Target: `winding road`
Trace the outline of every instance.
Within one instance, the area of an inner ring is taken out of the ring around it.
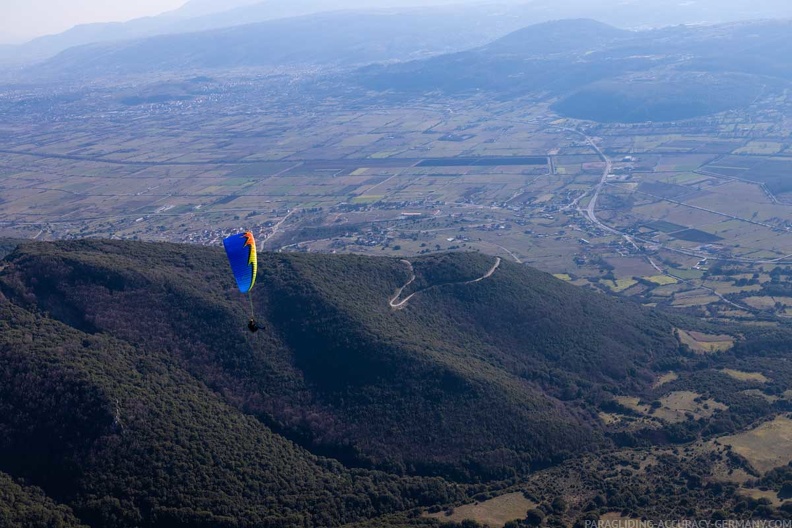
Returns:
[[[415,292],[411,294],[401,301],[397,301],[405,289],[415,281],[416,277],[412,264],[406,260],[401,261],[409,267],[411,275],[410,279],[401,287],[397,291],[395,295],[389,300],[389,305],[395,309],[401,309],[405,307],[408,301],[416,295],[434,288],[451,285],[460,284],[471,284],[480,282],[492,276],[499,267],[502,261],[501,257],[496,257],[495,263],[485,274],[478,278],[473,280],[447,283],[431,286]]]

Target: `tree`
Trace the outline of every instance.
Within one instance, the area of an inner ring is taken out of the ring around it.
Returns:
[[[565,513],[568,507],[567,501],[563,497],[559,496],[552,501],[551,507],[553,511],[558,514],[562,514]]]
[[[535,508],[528,511],[525,520],[528,525],[533,526],[537,526],[541,525],[545,518],[545,514],[540,510]]]

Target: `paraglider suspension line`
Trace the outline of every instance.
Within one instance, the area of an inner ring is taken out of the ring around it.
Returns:
[[[251,319],[255,320],[254,308],[251,294],[252,293],[248,292],[248,298],[250,305]]]

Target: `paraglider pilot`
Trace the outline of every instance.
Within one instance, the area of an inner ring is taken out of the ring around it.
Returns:
[[[255,241],[252,233],[248,231],[230,236],[224,239],[223,242],[227,255],[230,264],[240,292],[247,295],[250,303],[250,318],[247,327],[250,332],[255,334],[261,327],[256,323],[253,308],[253,303],[250,292],[254,285],[256,280],[257,270],[257,258]]]

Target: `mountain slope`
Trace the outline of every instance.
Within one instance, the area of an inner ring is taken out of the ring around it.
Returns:
[[[589,55],[608,52],[612,47],[634,39],[635,35],[589,19],[555,21],[538,24],[519,30],[482,47],[458,53],[391,65],[372,66],[362,69],[355,80],[369,88],[421,93],[436,91],[452,94],[463,94],[481,90],[505,96],[522,95],[533,92],[564,93],[592,82],[628,71],[641,71],[657,66],[656,62],[647,58],[634,56],[592,61],[587,59]]]
[[[63,528],[86,528],[83,524],[76,518],[70,508],[56,504],[43,493],[40,489],[20,484],[4,473],[0,473],[0,525],[12,527],[16,526],[48,528],[52,527]]]
[[[194,68],[232,68],[242,66],[348,65],[417,57],[469,48],[480,45],[534,21],[531,12],[515,7],[479,6],[392,8],[359,5],[359,10],[327,12],[312,0],[287,4],[265,2],[208,16],[188,19],[160,17],[136,23],[149,29],[143,32],[119,25],[111,38],[88,37],[93,27],[72,29],[74,38],[58,51],[63,51],[30,71],[38,73],[56,73],[60,75],[94,75],[184,70]],[[28,45],[62,42],[67,35],[43,38]]]
[[[0,47],[0,59],[15,63],[29,62],[47,59],[69,48],[91,44],[111,42],[162,35],[184,33],[215,29],[327,11],[326,5],[309,0],[284,3],[270,1],[242,0],[231,2],[219,2],[198,0],[188,2],[179,9],[156,16],[138,18],[127,22],[121,22],[82,24],[61,33],[39,37],[20,45],[4,48]]]
[[[525,56],[549,56],[574,52],[585,52],[611,43],[620,39],[626,39],[631,37],[633,33],[590,19],[568,19],[545,22],[521,29],[503,37],[483,47],[481,52],[496,54],[517,54]]]
[[[159,527],[432,526],[415,508],[460,506],[462,502],[484,501],[498,490],[519,485],[554,524],[570,525],[588,515],[630,508],[630,515],[707,515],[743,500],[736,486],[712,486],[727,468],[749,468],[749,463],[718,448],[716,453],[697,449],[788,411],[792,369],[784,367],[790,335],[788,326],[708,328],[708,323],[668,315],[573,286],[530,268],[476,253],[439,254],[402,260],[345,255],[262,253],[254,301],[255,315],[264,328],[254,335],[247,332],[248,303],[236,288],[222,249],[172,244],[87,240],[52,243],[21,243],[0,264],[0,496],[11,498],[0,510],[0,522],[71,526]],[[678,342],[675,327],[729,333],[736,338],[734,350],[698,356]],[[724,369],[766,375],[762,383],[730,378]],[[696,496],[696,506],[680,512],[677,497],[687,489]],[[570,508],[551,507],[561,497]],[[641,463],[655,466],[643,473]]]
[[[706,115],[747,105],[762,95],[785,89],[790,81],[789,45],[792,23],[785,21],[760,21],[711,26],[681,27],[635,32],[622,31],[590,20],[564,20],[535,25],[513,33],[486,46],[464,52],[391,65],[372,66],[362,69],[351,79],[365,88],[422,95],[428,92],[461,95],[483,92],[496,98],[534,97],[556,102],[554,109],[563,116],[600,121],[632,122],[677,120]]]
[[[414,1],[383,1],[374,6],[364,0],[347,0],[329,5],[319,0],[291,0],[287,2],[279,0],[236,0],[232,2],[219,2],[212,0],[192,0],[178,9],[153,16],[143,17],[124,22],[117,22],[82,24],[57,34],[43,36],[19,45],[0,46],[0,61],[14,64],[44,60],[73,47],[166,35],[210,30],[340,10],[366,10],[389,8],[428,7],[425,3]],[[518,24],[508,26],[507,31],[518,28]]]
[[[442,52],[463,45],[468,37],[456,26],[467,27],[473,20],[460,24],[460,17],[407,15],[403,14],[382,15],[372,14],[334,13],[274,21],[205,32],[161,36],[112,44],[98,44],[69,49],[36,68],[40,72],[71,72],[83,75],[105,74],[111,72],[134,73],[175,70],[180,71],[198,68],[227,68],[261,66],[347,65],[406,58],[430,52]]]
[[[26,311],[1,298],[0,353],[4,367],[0,376],[0,467],[43,488],[51,498],[72,507],[82,521],[94,526],[329,526],[451,498],[457,493],[438,481],[401,479],[363,472],[351,473],[333,461],[318,459],[270,431],[259,422],[238,412],[172,361],[166,352],[155,353],[137,350],[104,334],[90,335]]]
[[[472,254],[415,260],[416,284],[446,285],[419,292],[403,310],[394,311],[387,301],[409,278],[409,269],[398,260],[343,256],[263,254],[260,261],[260,284],[255,293],[256,310],[267,329],[251,338],[244,328],[246,306],[233,285],[220,250],[175,245],[85,241],[69,243],[23,245],[9,257],[0,282],[7,296],[29,310],[40,310],[80,331],[123,340],[140,353],[172,355],[193,376],[224,397],[226,403],[251,415],[317,453],[327,454],[354,465],[457,478],[501,477],[597,447],[602,442],[593,408],[618,384],[621,390],[638,391],[650,384],[652,362],[676,356],[678,345],[668,323],[631,305],[579,290],[542,273],[505,262],[489,279],[464,285],[492,268],[492,257]],[[577,318],[563,322],[559,315],[573,309]]]
[[[190,18],[221,13],[230,10],[247,6],[254,4],[261,3],[260,0],[225,0],[221,3],[216,0],[190,0],[177,9],[173,10],[169,14],[180,17]]]

